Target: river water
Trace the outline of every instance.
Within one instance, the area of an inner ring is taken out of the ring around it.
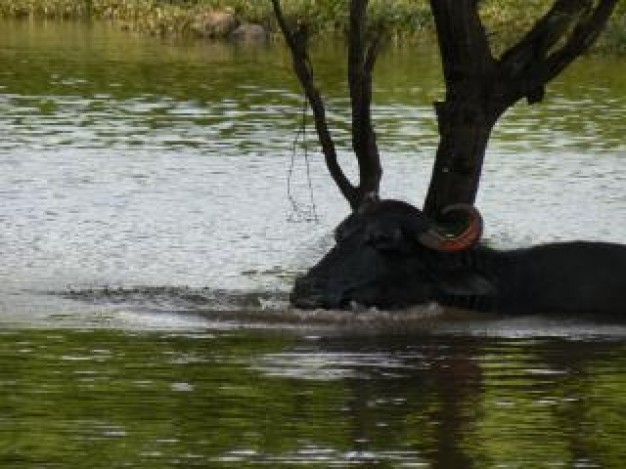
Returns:
[[[433,305],[402,312],[301,312],[288,309],[286,296],[295,275],[308,267],[332,245],[332,228],[349,210],[328,178],[309,125],[307,150],[296,144],[303,103],[285,51],[276,45],[258,47],[170,42],[128,34],[101,25],[0,22],[0,386],[0,462],[6,467],[391,467],[622,467],[626,426],[626,326],[576,319],[536,317],[508,319],[443,310]],[[531,107],[521,104],[510,111],[495,130],[489,149],[478,204],[486,220],[486,239],[496,246],[509,247],[554,240],[589,239],[626,242],[626,62],[621,58],[584,58],[550,87],[545,104]],[[431,103],[442,94],[438,58],[432,48],[387,50],[376,71],[374,115],[385,166],[383,194],[420,204],[425,193],[437,137]],[[315,49],[316,75],[326,96],[341,159],[352,173],[343,55],[335,43]]]

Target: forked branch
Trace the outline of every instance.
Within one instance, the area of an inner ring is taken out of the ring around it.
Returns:
[[[618,0],[557,0],[553,6],[519,42],[503,54],[499,62],[503,75],[514,83],[510,98],[515,101],[526,95],[531,103],[541,99],[545,85],[559,74],[581,54],[593,44],[605,26],[616,5]]]
[[[359,192],[361,199],[367,195],[378,194],[382,171],[377,143],[371,117],[372,85],[372,74],[375,63],[382,39],[380,33],[375,37],[371,44],[367,45],[366,32],[366,21],[368,0],[350,0],[350,20],[348,70],[348,80],[350,91],[352,114],[352,134],[353,148],[358,161],[359,169]]]
[[[341,192],[353,209],[357,207],[359,202],[356,188],[352,184],[344,173],[338,162],[336,148],[327,123],[324,102],[314,82],[313,72],[307,50],[308,32],[305,24],[301,24],[295,31],[290,28],[285,19],[279,0],[272,0],[273,7],[278,24],[284,36],[292,56],[294,71],[304,91],[313,113],[316,131],[320,142],[327,166],[331,176]]]
[[[365,201],[378,194],[382,171],[375,133],[373,128],[371,116],[372,86],[372,73],[383,39],[383,33],[376,34],[372,40],[368,40],[366,29],[368,0],[350,0],[350,25],[348,59],[348,76],[352,113],[352,141],[359,168],[359,184],[355,187],[345,175],[338,163],[336,149],[326,121],[324,102],[315,84],[307,47],[308,33],[304,25],[300,25],[294,30],[287,24],[279,0],[272,0],[275,14],[280,28],[291,52],[295,72],[301,84],[313,112],[316,129],[328,169],[341,192],[355,211]]]
[[[564,70],[567,66],[594,43],[606,25],[619,0],[600,0],[597,6],[591,12],[580,19],[574,27],[572,33],[567,41],[563,46],[548,57],[540,74],[540,79],[546,82],[551,80]]]

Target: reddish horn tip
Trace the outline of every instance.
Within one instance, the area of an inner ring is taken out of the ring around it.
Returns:
[[[443,209],[442,214],[446,214],[455,211],[462,211],[468,213],[468,218],[467,227],[460,234],[451,236],[446,236],[444,243],[443,250],[448,251],[458,251],[470,248],[476,244],[481,238],[483,230],[483,220],[481,215],[477,208],[472,205],[459,203],[447,206]]]
[[[454,204],[444,208],[441,214],[446,214],[455,211],[465,211],[468,215],[468,224],[464,231],[456,235],[452,235],[444,234],[438,229],[433,228],[419,235],[418,239],[424,245],[435,250],[447,252],[454,252],[468,249],[475,245],[481,238],[483,229],[483,221],[479,211],[471,205],[467,204]]]

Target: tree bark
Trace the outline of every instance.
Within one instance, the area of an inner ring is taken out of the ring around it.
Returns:
[[[485,102],[469,102],[447,101],[436,103],[435,107],[437,116],[440,139],[432,172],[429,189],[425,203],[424,210],[430,217],[437,218],[445,207],[457,203],[473,204],[478,190],[484,157],[492,129],[497,119],[493,112],[485,108]]]

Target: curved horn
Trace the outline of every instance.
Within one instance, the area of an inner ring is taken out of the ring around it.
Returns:
[[[468,227],[458,235],[448,235],[443,233],[434,227],[418,235],[418,241],[423,245],[434,250],[448,252],[454,252],[464,250],[469,248],[476,244],[481,238],[483,227],[483,221],[479,211],[473,206],[466,204],[455,204],[447,207],[441,212],[444,214],[458,210],[462,210],[468,213]]]

